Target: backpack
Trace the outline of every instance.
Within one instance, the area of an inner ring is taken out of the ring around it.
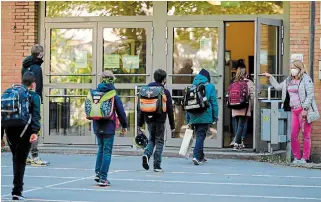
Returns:
[[[112,90],[108,92],[101,92],[97,90],[90,90],[85,100],[85,108],[86,118],[89,120],[115,120],[115,113],[114,100],[116,95],[116,91]]]
[[[167,98],[163,87],[159,86],[143,86],[140,90],[138,96],[138,108],[141,112],[150,113],[154,113],[159,114],[163,113],[167,111],[166,102],[167,102]]]
[[[207,84],[206,82],[206,84],[202,84],[190,86],[186,87],[184,93],[185,91],[183,102],[183,109],[188,112],[194,113],[195,112],[203,112],[207,110],[209,106],[209,103],[207,98],[205,95],[205,88]]]
[[[21,85],[13,85],[12,87],[4,91],[4,92],[1,97],[1,123],[3,128],[16,127],[24,127],[24,129],[21,134],[20,137],[22,137],[31,122],[31,112],[30,108],[32,103],[31,102],[31,95],[29,91],[25,86]]]
[[[248,86],[247,81],[243,81],[236,81],[231,84],[230,85],[228,89],[227,95],[228,101],[227,99],[227,104],[228,108],[233,109],[241,109],[248,108],[249,104],[249,97]]]

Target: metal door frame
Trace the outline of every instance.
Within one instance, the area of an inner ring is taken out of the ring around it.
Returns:
[[[254,42],[255,50],[255,57],[254,66],[255,64],[254,73],[255,92],[254,97],[254,116],[253,131],[254,129],[253,136],[253,150],[257,151],[262,149],[262,144],[260,135],[261,135],[260,127],[261,121],[261,115],[260,111],[261,111],[259,100],[264,99],[260,97],[260,86],[259,77],[263,75],[260,74],[260,40],[261,34],[260,25],[266,25],[278,27],[278,48],[277,53],[278,57],[277,64],[278,65],[276,70],[277,74],[273,76],[282,76],[283,68],[282,70],[283,59],[282,57],[284,53],[284,46],[283,41],[284,35],[283,20],[264,18],[257,17],[255,21],[255,44]]]
[[[219,89],[217,95],[218,99],[219,111],[219,117],[223,117],[223,92],[224,80],[224,22],[222,21],[167,21],[167,29],[166,36],[167,40],[166,49],[167,65],[166,70],[168,74],[167,83],[168,90],[172,93],[172,90],[176,90],[183,89],[190,84],[172,84],[172,77],[176,75],[173,74],[173,46],[174,42],[173,33],[173,29],[176,27],[186,27],[203,28],[207,27],[212,28],[219,28],[218,45],[218,77],[220,77],[218,84],[215,84],[216,89]],[[204,146],[206,147],[223,148],[223,118],[220,118],[217,124],[217,139],[206,139]],[[166,146],[180,146],[183,138],[171,138],[171,131],[168,124],[166,124]],[[216,75],[211,77],[217,77]]]
[[[43,125],[44,135],[44,143],[54,143],[77,144],[95,144],[95,137],[92,131],[92,123],[90,128],[91,134],[87,136],[63,136],[59,135],[55,136],[49,136],[49,129],[50,126],[49,121],[49,97],[53,97],[49,95],[49,88],[66,89],[86,89],[95,88],[97,82],[96,77],[96,70],[97,42],[96,38],[97,34],[97,23],[45,23],[45,31],[46,35],[45,40],[45,57],[44,61],[45,66],[44,71],[44,95],[43,99],[44,105],[43,119],[44,123]],[[50,74],[50,58],[51,50],[50,52],[51,44],[51,29],[92,29],[93,31],[92,44],[93,42],[92,53],[92,74],[87,76],[92,76],[92,83],[84,83],[80,84],[76,83],[49,83],[49,76],[70,75],[68,74]],[[86,97],[83,95],[74,95],[69,97]]]
[[[127,83],[116,83],[115,85],[116,89],[126,89],[135,90],[137,86],[145,85],[150,82],[151,82],[152,78],[152,74],[153,68],[152,69],[153,43],[153,22],[141,22],[137,23],[129,22],[98,22],[98,34],[97,43],[99,44],[103,44],[103,32],[104,28],[142,28],[146,29],[146,74],[115,74],[116,77],[125,76],[146,76],[146,83],[137,83],[133,84]],[[101,74],[103,70],[103,63],[103,46],[101,45],[97,49],[97,82],[99,82]],[[134,137],[118,137],[116,133],[114,145],[131,146],[133,145],[133,141]],[[134,105],[136,109],[137,103],[136,99],[136,95],[127,95],[125,96],[121,96],[119,97],[134,98]],[[137,110],[134,109],[135,117],[135,124],[134,131],[135,137],[137,134],[136,120],[137,116]]]

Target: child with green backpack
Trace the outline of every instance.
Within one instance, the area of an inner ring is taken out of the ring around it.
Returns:
[[[94,180],[99,183],[97,184],[103,187],[110,186],[110,181],[107,180],[109,167],[111,162],[111,158],[116,126],[118,118],[122,127],[122,132],[123,136],[126,133],[128,124],[125,112],[120,98],[117,94],[115,89],[114,84],[115,77],[111,71],[106,71],[102,73],[101,82],[98,86],[96,90],[90,90],[90,91],[85,102],[85,109],[86,115],[88,120],[93,120],[93,126],[94,132],[97,138],[98,146],[98,151],[97,153],[95,171],[96,175]]]

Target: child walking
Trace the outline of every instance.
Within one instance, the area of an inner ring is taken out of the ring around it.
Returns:
[[[166,106],[166,110],[163,109],[160,113],[152,112],[145,112],[141,110],[140,111],[138,120],[138,124],[139,130],[143,125],[146,121],[150,137],[149,138],[148,144],[144,152],[142,159],[142,165],[144,169],[149,170],[149,158],[153,155],[154,147],[156,147],[154,154],[154,161],[153,166],[155,172],[161,172],[163,171],[161,167],[163,147],[164,145],[164,140],[165,128],[166,116],[168,115],[171,131],[174,132],[175,130],[174,118],[172,100],[170,93],[164,86],[166,83],[166,79],[167,75],[165,71],[161,69],[159,69],[154,72],[154,78],[155,82],[148,84],[147,88],[151,86],[150,90],[156,89],[152,87],[160,87],[161,91],[164,92],[165,99],[164,100],[163,106]],[[146,106],[150,106],[147,102]]]

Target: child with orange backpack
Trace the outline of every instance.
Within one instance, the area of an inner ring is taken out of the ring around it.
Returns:
[[[170,93],[164,86],[166,83],[166,77],[167,75],[165,71],[161,69],[159,69],[154,72],[154,78],[155,82],[153,82],[141,88],[139,94],[138,108],[140,112],[139,114],[138,123],[139,131],[142,126],[146,121],[150,137],[142,159],[142,165],[144,169],[149,170],[149,160],[153,153],[155,146],[156,148],[154,154],[154,162],[153,166],[155,172],[162,172],[161,164],[164,141],[165,127],[166,117],[168,114],[171,131],[174,132],[175,130],[174,117],[173,109],[172,100]]]

